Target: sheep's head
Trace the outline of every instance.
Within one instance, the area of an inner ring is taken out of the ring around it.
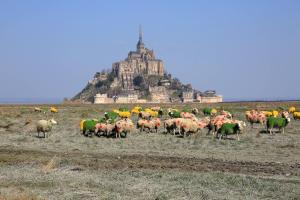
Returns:
[[[57,124],[57,123],[54,119],[50,119],[52,120],[48,120],[53,124]]]

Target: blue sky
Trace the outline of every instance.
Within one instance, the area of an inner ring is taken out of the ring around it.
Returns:
[[[105,1],[51,0],[0,0],[0,98],[55,98],[72,97],[83,88],[96,71],[110,68],[113,62],[124,59],[130,50],[134,50],[138,37],[138,26],[142,23],[144,34],[144,40],[147,47],[154,50],[158,58],[164,60],[165,69],[183,82],[192,84],[195,88],[200,90],[215,89],[227,99],[274,99],[287,98],[300,99],[299,79],[300,73],[300,1],[296,0],[239,0],[175,1],[109,0]]]

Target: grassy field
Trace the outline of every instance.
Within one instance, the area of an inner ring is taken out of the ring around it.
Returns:
[[[252,129],[248,126],[238,142],[233,136],[226,140],[219,141],[206,134],[206,128],[200,133],[184,138],[176,136],[163,134],[161,129],[156,133],[147,134],[136,131],[125,138],[120,139],[100,137],[87,138],[81,135],[79,129],[79,120],[85,118],[99,118],[105,111],[125,106],[121,105],[56,105],[60,112],[53,114],[34,113],[33,108],[37,106],[48,109],[50,105],[2,105],[0,111],[0,200],[23,199],[148,199],[156,200],[183,199],[300,199],[300,121],[291,120],[284,134],[271,135],[264,133],[264,128],[257,125]],[[264,110],[275,109],[281,106],[286,108],[293,105],[300,109],[300,102],[254,102],[252,103],[230,103],[214,104],[218,109],[223,108],[232,112],[237,119],[245,120],[243,111],[256,108]],[[58,122],[47,139],[36,137],[35,123],[38,119],[53,118]],[[212,105],[186,104],[171,105],[181,109],[187,106],[201,108]],[[169,104],[161,105],[168,109]],[[257,132],[262,132],[258,137]]]

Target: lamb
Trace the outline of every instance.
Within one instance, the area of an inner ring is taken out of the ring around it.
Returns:
[[[294,120],[300,119],[300,112],[294,112],[293,115]]]
[[[218,131],[217,134],[217,138],[219,134],[219,139],[223,138],[222,137],[222,136],[226,136],[225,137],[230,134],[235,134],[237,135],[237,139],[238,141],[240,140],[239,137],[239,133],[241,133],[243,129],[242,125],[239,123],[224,123]]]
[[[49,120],[39,120],[36,125],[38,136],[39,138],[39,133],[42,132],[43,132],[44,136],[44,138],[48,137],[47,134],[48,131],[49,133],[52,129],[52,125],[57,124],[57,122],[53,119]]]
[[[286,117],[287,118],[279,117],[270,117],[268,118],[267,119],[267,132],[270,132],[268,133],[273,134],[273,128],[277,128],[283,133],[284,133],[284,129],[288,124],[290,122],[290,118]]]
[[[121,137],[121,133],[125,133],[125,137],[126,137],[128,133],[132,132],[132,131],[134,127],[134,126],[131,120],[126,118],[127,119],[122,119],[117,121],[115,124],[115,128],[116,138]]]

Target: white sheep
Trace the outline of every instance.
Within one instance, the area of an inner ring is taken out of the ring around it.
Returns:
[[[39,138],[39,133],[42,132],[44,133],[44,139],[45,137],[46,139],[47,135],[46,133],[51,131],[52,130],[52,126],[53,124],[57,124],[57,122],[53,119],[49,120],[39,120],[37,123],[37,128],[38,136]]]

